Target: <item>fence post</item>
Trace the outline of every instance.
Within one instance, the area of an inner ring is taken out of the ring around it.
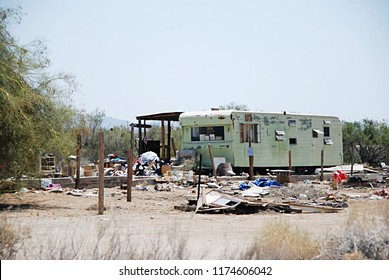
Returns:
[[[99,182],[99,187],[98,206],[98,214],[103,214],[104,212],[104,133],[103,131],[99,131]]]

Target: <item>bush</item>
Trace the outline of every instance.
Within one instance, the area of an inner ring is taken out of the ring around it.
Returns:
[[[257,259],[280,260],[307,260],[312,259],[319,254],[319,248],[320,250],[319,242],[313,239],[309,234],[310,233],[303,232],[294,227],[290,223],[283,221],[273,221],[266,224],[264,230],[258,233],[260,236],[256,238],[253,245],[247,250],[242,253],[240,257],[242,259]]]
[[[389,254],[389,201],[377,208],[379,209],[375,212],[364,211],[363,207],[355,208],[358,209],[350,213],[346,226],[342,232],[331,232],[323,242],[321,252],[320,259],[336,260],[337,259],[354,259],[377,260],[389,260]]]
[[[17,251],[16,249],[16,245],[19,240],[19,236],[18,233],[13,227],[7,220],[5,216],[3,216],[0,221],[0,259],[4,260],[9,259],[14,259],[15,256]]]

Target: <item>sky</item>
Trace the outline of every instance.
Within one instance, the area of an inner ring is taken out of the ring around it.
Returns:
[[[133,122],[136,116],[173,111],[200,111],[232,103],[245,105],[252,111],[303,113],[338,116],[342,121],[359,121],[365,118],[381,121],[389,118],[389,0],[296,0],[292,1],[284,0],[117,0],[111,1],[81,0],[0,0],[1,6],[7,8],[21,6],[23,15],[21,23],[10,26],[11,33],[22,44],[37,40],[43,40],[48,48],[48,56],[52,63],[50,71],[54,73],[64,72],[74,75],[80,86],[74,96],[74,105],[91,113],[96,110],[104,111],[107,116]]]

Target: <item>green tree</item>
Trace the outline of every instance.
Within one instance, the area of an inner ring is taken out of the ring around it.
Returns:
[[[53,151],[65,154],[72,145],[72,140],[66,138],[73,123],[72,117],[74,110],[68,103],[69,97],[77,87],[72,76],[63,74],[51,75],[47,73],[50,62],[47,58],[45,46],[39,40],[24,46],[19,45],[8,30],[9,24],[20,22],[21,9],[8,9],[0,8],[0,135],[0,177],[14,176],[19,177],[23,174],[33,174],[37,172],[39,154]],[[67,141],[63,141],[65,137]]]
[[[387,164],[389,164],[389,126],[388,122],[382,121],[379,125],[378,129],[380,134],[383,148],[385,151],[385,157],[384,159]]]
[[[388,124],[384,121],[380,122],[368,119],[365,119],[360,122],[352,122],[344,123],[343,128],[344,162],[351,162],[354,156],[354,163],[367,163],[373,166],[378,166],[382,162],[388,159],[389,135],[389,129]]]
[[[81,114],[80,125],[82,137],[82,152],[83,150],[82,156],[88,160],[95,163],[98,159],[98,134],[101,129],[102,131],[102,125],[105,114],[105,112],[96,108],[93,112],[89,113],[85,113],[85,112]]]
[[[105,153],[108,154],[115,154],[120,157],[127,158],[128,154],[128,150],[130,145],[131,135],[129,128],[124,126],[119,126],[109,129],[105,129],[105,138],[104,136],[105,142]]]

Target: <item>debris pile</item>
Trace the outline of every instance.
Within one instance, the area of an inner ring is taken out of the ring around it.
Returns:
[[[283,213],[334,213],[348,207],[347,198],[343,196],[330,195],[325,192],[323,197],[323,184],[316,188],[313,184],[304,183],[302,187],[295,187],[302,184],[294,184],[283,185],[273,179],[261,177],[253,181],[230,182],[229,184],[219,184],[214,182],[203,184],[198,188],[197,197],[189,197],[187,204],[176,205],[174,209],[185,211],[193,211],[196,213],[222,213],[245,214],[256,213],[262,211],[273,211]]]
[[[133,167],[134,175],[141,176],[161,175],[161,165],[162,163],[160,159],[157,154],[151,151],[143,153],[141,156],[140,155],[134,164],[133,163]]]

